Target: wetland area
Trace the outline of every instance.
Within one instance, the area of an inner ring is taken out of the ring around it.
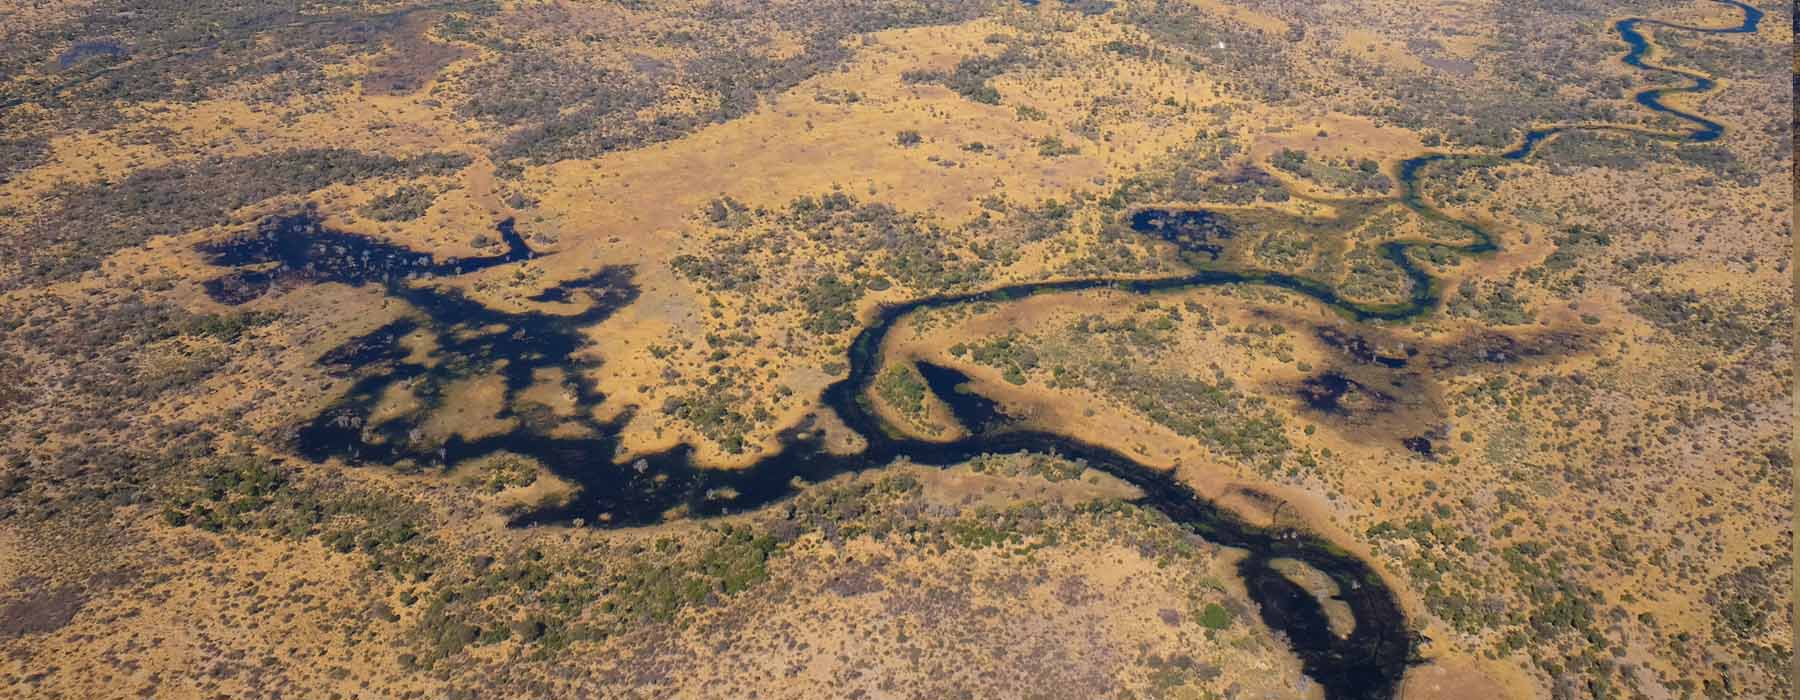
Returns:
[[[179,696],[918,697],[1773,698],[1790,663],[1790,527],[1753,494],[1791,491],[1790,427],[1788,252],[1771,163],[1790,163],[1791,131],[1750,69],[1773,55],[1764,10],[1738,0],[1706,0],[1644,17],[1631,5],[1475,2],[1423,12],[1408,3],[1143,0],[961,3],[403,3],[394,7],[203,7],[149,0],[10,10],[19,27],[1,60],[0,171],[0,415],[0,569],[0,689],[47,697]]]

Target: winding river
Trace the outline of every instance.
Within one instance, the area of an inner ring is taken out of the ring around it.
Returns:
[[[1116,451],[1053,433],[1008,426],[991,401],[953,390],[966,378],[952,368],[922,365],[933,391],[946,401],[972,434],[949,443],[911,439],[887,428],[865,402],[868,387],[882,366],[883,343],[897,322],[916,311],[1090,289],[1110,289],[1139,294],[1223,284],[1263,284],[1299,292],[1353,319],[1405,320],[1428,312],[1440,302],[1440,282],[1414,262],[1411,251],[1432,241],[1385,242],[1383,251],[1412,281],[1412,293],[1406,302],[1368,305],[1343,298],[1327,284],[1304,277],[1272,272],[1207,270],[1164,279],[1089,279],[1020,284],[977,292],[932,297],[880,308],[848,349],[848,374],[825,389],[822,401],[868,443],[856,455],[831,454],[817,436],[795,430],[783,436],[782,450],[742,470],[696,468],[684,446],[622,464],[614,462],[625,417],[604,423],[576,412],[585,436],[559,437],[524,415],[512,431],[476,440],[455,439],[422,453],[408,447],[415,422],[369,423],[382,393],[402,381],[432,393],[457,378],[454,369],[410,363],[399,338],[422,330],[435,333],[438,355],[464,360],[458,366],[499,366],[511,395],[533,384],[537,369],[589,367],[576,358],[591,341],[585,331],[637,297],[630,268],[612,268],[553,287],[533,299],[565,312],[503,312],[463,298],[460,294],[405,282],[422,275],[451,275],[528,258],[533,254],[509,223],[501,225],[505,254],[448,262],[360,237],[323,230],[310,218],[273,219],[251,236],[201,248],[215,264],[241,268],[206,287],[220,302],[240,303],[264,294],[285,276],[353,284],[378,283],[419,310],[424,319],[402,319],[346,344],[320,360],[331,369],[359,378],[345,398],[300,429],[294,442],[307,458],[390,463],[405,459],[444,465],[505,450],[530,456],[582,489],[569,504],[519,515],[513,525],[583,522],[593,527],[628,527],[660,523],[673,508],[695,518],[756,509],[796,494],[800,483],[886,467],[898,459],[922,465],[953,465],[983,454],[1027,451],[1058,454],[1131,483],[1144,494],[1136,501],[1217,544],[1246,551],[1237,569],[1265,624],[1287,637],[1305,672],[1332,698],[1394,697],[1418,643],[1395,596],[1369,564],[1312,533],[1257,526],[1199,496],[1171,472],[1148,467]],[[1694,125],[1690,132],[1670,133],[1604,125],[1552,126],[1529,131],[1517,147],[1501,154],[1429,153],[1400,162],[1397,200],[1422,215],[1460,226],[1470,241],[1447,248],[1475,256],[1497,249],[1489,232],[1434,209],[1418,192],[1420,171],[1432,163],[1453,159],[1501,162],[1527,158],[1549,138],[1576,130],[1630,130],[1674,141],[1707,142],[1721,137],[1722,125],[1664,104],[1667,95],[1710,91],[1713,80],[1644,62],[1649,44],[1642,27],[1718,33],[1754,32],[1763,13],[1734,0],[1718,0],[1743,10],[1741,26],[1713,30],[1633,17],[1613,25],[1628,47],[1626,65],[1688,77],[1693,84],[1638,92],[1638,104]],[[1333,580],[1356,622],[1347,636],[1334,635],[1320,602],[1273,567],[1277,559],[1300,560]],[[570,379],[578,406],[592,408],[605,398],[573,370]]]

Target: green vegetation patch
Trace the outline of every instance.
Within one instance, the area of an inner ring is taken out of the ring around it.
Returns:
[[[1172,202],[1246,204],[1259,201],[1284,202],[1291,196],[1274,177],[1250,164],[1240,162],[1244,150],[1231,132],[1221,130],[1214,132],[1201,131],[1190,140],[1146,164],[1121,182],[1101,203],[1114,210]]]
[[[389,193],[378,196],[359,210],[363,215],[378,221],[389,222],[414,220],[422,216],[431,208],[437,197],[437,192],[431,189],[414,185],[404,185]]]
[[[1276,168],[1332,188],[1358,194],[1387,192],[1393,185],[1392,180],[1382,173],[1378,162],[1368,159],[1356,159],[1313,156],[1305,151],[1284,148],[1273,156],[1270,162]]]
[[[1037,353],[1031,346],[1031,340],[1017,333],[1013,333],[973,345],[958,343],[950,348],[950,354],[959,358],[966,356],[976,363],[1000,369],[1005,380],[1016,385],[1024,385],[1027,381],[1026,373],[1037,368],[1040,361]]]
[[[1632,294],[1628,307],[1631,312],[1685,341],[1721,349],[1763,348],[1788,337],[1792,322],[1792,303],[1788,300],[1780,299],[1759,303],[1720,290],[1703,294],[1694,291],[1654,288]]]
[[[468,481],[486,493],[495,494],[510,488],[530,486],[536,482],[541,467],[529,458],[509,453],[501,453],[483,459],[469,469]]]
[[[1232,614],[1222,606],[1216,603],[1207,603],[1196,616],[1199,623],[1204,627],[1214,630],[1226,629],[1231,625],[1233,618]]]
[[[1445,309],[1451,316],[1480,318],[1487,325],[1525,325],[1535,322],[1535,318],[1517,284],[1511,281],[1479,282],[1464,280],[1459,285],[1456,293],[1445,300]]]
[[[924,70],[907,71],[901,76],[905,82],[917,84],[936,84],[945,86],[962,96],[973,101],[991,105],[1001,104],[1002,96],[990,81],[1014,67],[1030,60],[1025,51],[1013,44],[995,56],[975,56],[962,59],[951,72]]]
[[[907,363],[898,363],[888,367],[879,375],[874,383],[875,392],[884,402],[916,425],[925,427],[927,420],[925,399],[928,389],[927,385],[914,367]]]
[[[293,470],[256,455],[239,454],[213,457],[200,462],[190,474],[177,477],[165,487],[160,501],[163,520],[170,526],[195,528],[212,532],[243,532],[290,539],[315,539],[339,553],[360,552],[368,556],[373,569],[390,572],[397,579],[420,581],[430,578],[437,568],[437,546],[423,536],[424,509],[408,499],[396,495],[359,488],[306,482]]]
[[[749,434],[771,422],[775,416],[761,398],[757,398],[749,383],[735,373],[727,373],[701,381],[693,390],[666,400],[662,408],[664,413],[695,427],[705,437],[717,443],[728,453],[740,454],[747,448]]]

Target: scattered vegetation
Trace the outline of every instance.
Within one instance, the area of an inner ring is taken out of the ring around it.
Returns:
[[[315,538],[339,553],[360,552],[369,558],[370,566],[402,580],[424,581],[434,574],[439,546],[423,538],[423,510],[403,497],[374,491],[304,483],[295,473],[264,458],[248,454],[228,454],[207,459],[191,476],[177,478],[163,498],[162,517],[170,527],[191,527],[212,532],[243,532],[295,539]]]
[[[845,40],[850,34],[967,21],[985,10],[984,4],[929,0],[912,4],[774,2],[724,12],[712,7],[672,8],[638,34],[609,36],[604,45],[597,45],[590,25],[572,9],[547,5],[497,12],[452,15],[438,31],[446,38],[493,49],[493,58],[471,67],[453,80],[459,113],[506,130],[508,135],[494,148],[496,162],[541,164],[635,148],[676,138],[705,126],[738,118],[755,110],[762,100],[845,63],[851,54]],[[777,26],[783,37],[798,43],[799,51],[779,54],[767,50]]]
[[[104,258],[120,249],[140,245],[149,238],[227,224],[236,210],[277,197],[306,194],[332,185],[349,183],[376,177],[450,175],[469,164],[466,156],[436,153],[403,159],[339,149],[308,149],[226,159],[206,159],[135,171],[121,182],[63,188],[52,195],[58,203],[53,212],[29,225],[24,235],[8,240],[16,269],[0,282],[7,287],[67,279],[97,267]]]

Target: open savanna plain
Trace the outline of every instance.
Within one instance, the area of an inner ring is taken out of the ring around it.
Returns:
[[[5,697],[1728,698],[1791,697],[1792,645],[1792,2],[1757,4],[1768,18],[1734,34],[1691,31],[1745,25],[1744,8],[1725,2],[1283,0],[308,2],[0,1],[0,695]],[[1010,432],[1057,434],[1160,473],[1259,532],[1300,533],[1371,574],[1348,584],[1293,558],[1272,561],[1344,640],[1360,625],[1347,586],[1391,590],[1408,646],[1391,683],[1335,683],[1269,619],[1241,563],[1256,556],[1169,517],[1135,481],[1049,448],[920,463],[908,455]],[[746,476],[866,453],[899,454],[880,464],[765,479]],[[1637,95],[1702,77],[1712,85],[1648,110]],[[1617,22],[1636,16],[1648,45],[1637,67]],[[892,320],[870,349],[858,334]],[[886,308],[939,299],[889,320]],[[1684,113],[1719,124],[1710,139]]]

